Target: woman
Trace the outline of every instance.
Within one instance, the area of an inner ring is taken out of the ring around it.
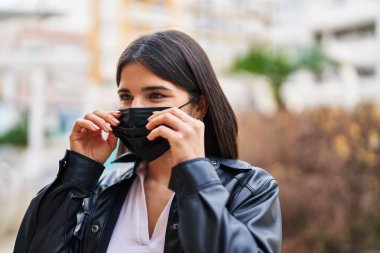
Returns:
[[[122,54],[118,63],[116,76],[120,101],[120,110],[116,112],[95,111],[76,121],[70,136],[70,148],[60,162],[58,175],[54,182],[40,191],[30,204],[22,223],[16,241],[15,252],[164,252],[214,253],[225,252],[280,252],[281,240],[281,221],[277,182],[266,172],[237,159],[237,125],[234,113],[221,89],[207,56],[198,44],[186,34],[176,31],[164,31],[137,38]],[[104,168],[103,164],[116,147],[118,137],[128,150],[114,161],[120,168],[100,177]],[[102,131],[109,133],[106,139],[102,138]]]

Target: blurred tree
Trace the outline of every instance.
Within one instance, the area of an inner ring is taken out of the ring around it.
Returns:
[[[20,146],[26,146],[28,137],[27,136],[27,117],[28,116],[24,115],[18,124],[17,124],[12,128],[11,128],[0,136],[0,145],[8,144]]]
[[[295,70],[304,69],[309,71],[315,74],[318,80],[320,80],[322,75],[322,72],[326,69],[330,68],[334,69],[338,66],[338,62],[334,61],[328,57],[322,52],[321,48],[317,46],[313,46],[313,47],[298,51],[299,52],[297,56],[294,64],[294,68]]]
[[[250,49],[247,54],[237,58],[232,65],[232,70],[236,72],[242,70],[267,77],[271,86],[273,96],[280,110],[287,110],[281,94],[281,86],[291,74],[301,69],[305,69],[319,76],[326,67],[334,66],[333,62],[325,56],[319,47],[314,47],[301,50],[297,50],[295,57],[290,57],[288,53],[284,50],[278,49],[273,49],[262,45]]]

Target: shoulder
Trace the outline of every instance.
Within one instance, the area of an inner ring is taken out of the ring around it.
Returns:
[[[235,159],[224,158],[216,157],[209,157],[210,161],[214,166],[223,184],[234,182],[238,183],[239,187],[246,188],[253,194],[258,194],[261,192],[266,191],[270,189],[277,192],[278,190],[278,184],[274,177],[267,171],[265,169],[251,165],[251,164],[241,160]]]
[[[242,220],[252,216],[243,214],[250,213],[260,216],[263,216],[269,213],[271,218],[276,217],[276,219],[281,217],[281,214],[279,200],[279,185],[273,176],[263,168],[257,167],[240,160],[231,159],[223,160],[210,158],[210,162],[214,161],[214,163],[217,167],[216,170],[225,188],[229,191],[230,195],[228,205],[228,209]],[[255,208],[257,211],[253,211]]]

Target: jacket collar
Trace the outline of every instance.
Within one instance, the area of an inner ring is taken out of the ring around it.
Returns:
[[[217,169],[221,167],[238,170],[250,170],[252,166],[248,163],[241,160],[227,158],[223,158],[214,156],[210,156],[206,158],[208,158],[215,169]],[[110,163],[117,163],[134,162],[140,159],[131,152],[127,152],[121,155],[113,161]]]
[[[123,154],[116,158],[115,160],[111,161],[111,163],[119,163],[130,162],[134,162],[139,159],[138,158],[138,157],[131,152],[127,152]]]
[[[217,169],[220,167],[236,170],[243,170],[243,171],[247,170],[251,170],[251,165],[248,163],[244,161],[236,159],[228,158],[217,157],[213,156],[209,156],[208,158],[213,166]]]

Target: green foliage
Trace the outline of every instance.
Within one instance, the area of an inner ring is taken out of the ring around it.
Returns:
[[[320,74],[324,69],[329,68],[333,68],[337,67],[338,63],[330,59],[324,54],[320,48],[320,47],[315,46],[304,50],[301,50],[295,62],[294,67],[296,69],[305,69],[311,72],[316,74]]]
[[[28,137],[27,134],[27,118],[24,116],[17,125],[10,129],[6,132],[1,135],[0,136],[0,145],[9,144],[19,146],[26,146]]]
[[[269,79],[272,89],[273,96],[280,108],[284,107],[284,105],[280,93],[281,85],[285,80],[294,70],[294,65],[291,61],[289,57],[282,51],[278,50],[271,50],[269,47],[261,46],[250,50],[247,55],[245,55],[237,59],[233,65],[233,70],[235,71],[244,70],[253,73],[265,76]]]
[[[281,81],[290,74],[294,71],[294,65],[289,58],[283,51],[279,50],[272,50],[267,47],[261,46],[256,48],[252,49],[245,55],[237,59],[234,64],[233,67],[234,70],[246,70],[246,71],[266,76],[273,82],[277,82]]]
[[[336,64],[325,56],[322,52],[319,47],[314,47],[302,50],[298,50],[296,56],[292,57],[284,50],[278,49],[274,49],[264,46],[260,46],[253,48],[251,48],[247,54],[237,58],[232,66],[232,71],[236,72],[242,70],[250,72],[255,74],[262,75],[268,78],[272,89],[273,96],[280,109],[286,109],[282,99],[280,91],[282,85],[291,74],[300,69],[306,69],[316,74],[320,74],[324,68],[336,66]]]

